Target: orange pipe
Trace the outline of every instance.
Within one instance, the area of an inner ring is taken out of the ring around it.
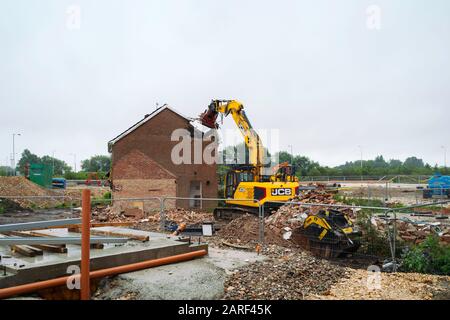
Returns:
[[[81,287],[80,300],[90,300],[90,227],[91,205],[91,198],[90,200],[91,193],[89,189],[84,189],[82,192],[82,209],[81,242],[81,276],[80,283]]]
[[[122,273],[130,272],[152,267],[184,261],[207,255],[207,251],[205,249],[191,252],[167,257],[156,259],[120,266],[98,270],[90,272],[90,279],[105,277]],[[75,276],[67,276],[23,285],[1,289],[0,290],[0,299],[4,299],[13,296],[32,292],[53,287],[66,285],[70,277],[71,281],[80,275]]]

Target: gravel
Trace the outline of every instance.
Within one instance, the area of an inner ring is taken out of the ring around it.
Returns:
[[[255,263],[237,270],[229,277],[225,283],[225,299],[239,300],[258,299],[284,299],[288,300],[295,299],[304,299],[310,295],[315,294],[326,294],[330,289],[332,285],[349,276],[349,269],[344,267],[332,264],[325,260],[316,258],[308,253],[272,245],[264,249],[262,253],[269,256],[267,260]]]

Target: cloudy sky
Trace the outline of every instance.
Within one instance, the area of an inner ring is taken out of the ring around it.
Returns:
[[[25,147],[38,155],[53,154],[72,165],[74,153],[79,161],[95,154],[106,154],[109,140],[155,109],[156,103],[167,103],[187,116],[197,116],[213,98],[237,99],[243,102],[254,127],[258,129],[279,129],[282,149],[292,144],[294,153],[306,155],[326,165],[335,165],[360,158],[360,144],[365,159],[381,154],[388,158],[400,158],[415,155],[432,164],[443,163],[445,145],[450,150],[450,2],[446,0],[388,0],[244,1],[240,0],[218,1],[197,0],[175,1],[128,1],[0,0],[0,164],[9,163],[12,152],[12,133],[22,133],[16,140],[16,152],[20,154]],[[234,127],[231,119],[226,119],[225,129]]]

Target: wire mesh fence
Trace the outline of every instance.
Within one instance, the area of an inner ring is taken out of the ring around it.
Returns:
[[[362,186],[361,190],[348,194],[346,189],[338,188],[333,190],[335,203],[311,203],[298,201],[280,202],[281,208],[276,210],[256,199],[252,200],[254,204],[253,216],[257,221],[249,232],[253,232],[257,243],[261,245],[269,244],[302,246],[311,251],[327,258],[332,258],[339,255],[349,255],[355,258],[388,261],[394,271],[403,252],[429,235],[436,235],[442,238],[449,237],[448,231],[449,225],[448,220],[434,221],[434,216],[430,216],[426,211],[441,212],[448,211],[449,200],[442,197],[423,198],[423,190],[417,189],[410,192],[399,191],[401,195],[406,194],[410,202],[391,202],[397,195],[398,190]],[[97,222],[110,221],[130,221],[139,222],[153,230],[172,232],[182,223],[196,225],[206,222],[222,223],[214,220],[213,212],[216,208],[224,206],[227,199],[220,198],[184,197],[173,197],[107,198],[94,196],[91,201],[92,209],[92,219]],[[27,216],[29,220],[48,219],[55,216],[68,217],[79,215],[82,197],[60,195],[50,196],[0,196],[0,201],[17,204],[20,211],[35,212]],[[321,217],[329,224],[328,237],[319,233],[314,235],[316,239],[307,240],[300,234],[308,216]],[[7,210],[0,216],[8,218],[8,206],[2,206]],[[335,219],[326,215],[331,211],[336,215]],[[349,220],[333,211],[345,214]],[[18,207],[11,207],[11,211],[15,211]],[[348,232],[342,231],[349,228],[353,228]]]

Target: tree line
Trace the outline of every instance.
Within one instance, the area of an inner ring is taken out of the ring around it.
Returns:
[[[386,161],[382,155],[377,156],[372,160],[364,160],[350,161],[336,167],[323,166],[307,157],[298,155],[293,156],[289,153],[284,151],[279,153],[280,162],[288,162],[296,167],[298,176],[357,176],[361,175],[368,176],[399,175],[432,175],[438,172],[442,174],[450,174],[449,168],[439,167],[436,165],[432,166],[421,159],[414,156],[408,157],[404,161],[393,159]]]
[[[323,166],[307,157],[300,155],[293,155],[285,151],[283,151],[278,154],[280,162],[287,162],[295,166],[297,176],[357,176],[361,175],[368,176],[399,175],[432,175],[438,172],[442,174],[450,174],[449,168],[439,167],[436,165],[432,166],[421,159],[414,156],[409,157],[403,161],[395,159],[385,160],[381,154],[372,160],[364,160],[350,161],[336,167]],[[17,164],[17,170],[21,175],[25,175],[25,167],[27,163],[39,163],[48,165],[54,168],[54,176],[60,176],[69,179],[85,179],[88,172],[96,172],[102,177],[110,170],[111,162],[111,157],[108,155],[96,155],[81,161],[81,172],[73,172],[73,169],[64,161],[45,154],[41,158],[27,149],[23,151],[20,159]],[[0,166],[0,176],[12,175],[12,168],[8,166]],[[228,153],[228,158],[234,151],[235,147],[229,147],[219,155],[224,156]],[[219,164],[218,169],[219,176],[223,175],[227,170],[227,166]]]
[[[16,167],[17,172],[21,175],[25,175],[27,164],[43,164],[53,168],[53,175],[56,177],[64,177],[68,179],[85,179],[88,173],[93,172],[97,172],[101,178],[110,170],[111,162],[111,157],[108,155],[96,155],[82,161],[81,164],[81,171],[77,172],[74,172],[73,168],[64,161],[48,155],[40,157],[26,148],[22,153]],[[0,176],[7,176],[13,174],[13,168],[6,166],[2,166],[0,169]]]
[[[294,155],[285,151],[278,152],[278,158],[280,163],[287,162],[295,167],[297,176],[362,176],[409,175],[432,175],[436,173],[446,174],[450,174],[449,168],[439,167],[437,164],[433,166],[414,156],[410,156],[403,161],[396,159],[385,160],[381,154],[373,159],[367,160],[348,161],[341,165],[332,167],[328,166],[323,166],[306,156],[300,155]],[[236,146],[229,146],[219,153],[219,157],[223,159],[229,159],[238,158],[238,152],[244,148],[243,143]],[[218,168],[219,176],[228,170],[226,165],[220,165]],[[265,149],[267,157],[271,156],[269,152]],[[240,158],[245,157],[241,155]]]

